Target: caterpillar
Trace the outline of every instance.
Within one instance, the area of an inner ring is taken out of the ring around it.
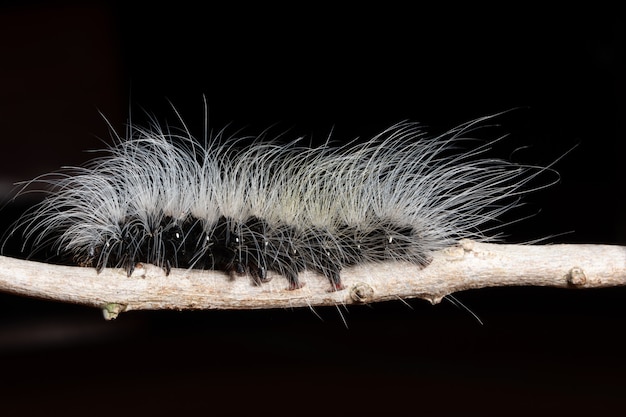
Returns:
[[[153,263],[169,273],[172,268],[218,269],[234,276],[248,274],[257,286],[270,280],[269,270],[286,278],[290,291],[302,288],[298,275],[306,268],[327,278],[331,291],[342,290],[341,271],[349,266],[368,262],[405,261],[427,268],[434,251],[453,245],[462,237],[483,241],[493,239],[484,228],[519,203],[520,196],[529,191],[527,185],[547,168],[519,164],[485,156],[493,140],[465,149],[463,145],[475,143],[471,135],[493,116],[473,120],[437,136],[428,136],[419,123],[399,122],[365,142],[337,146],[328,141],[319,147],[305,146],[301,137],[286,144],[260,137],[245,145],[245,137],[227,136],[224,130],[198,141],[185,127],[175,131],[153,122],[144,128],[132,125],[125,138],[115,137],[105,154],[81,167],[64,169],[57,175],[46,175],[31,182],[48,185],[47,198],[23,215],[14,230],[22,230],[23,250],[30,245],[35,251],[51,247],[55,255],[69,257],[78,265],[94,267],[99,272],[106,267],[123,268],[129,276],[139,262]]]

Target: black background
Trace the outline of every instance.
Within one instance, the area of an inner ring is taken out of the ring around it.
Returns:
[[[389,4],[340,8],[312,4],[250,6],[233,2],[230,6],[165,4],[147,5],[93,2],[13,2],[0,7],[0,137],[3,144],[0,189],[6,197],[11,183],[90,159],[84,150],[102,148],[110,133],[99,112],[121,133],[130,114],[134,123],[146,123],[144,109],[165,123],[178,124],[171,102],[195,134],[202,135],[205,95],[211,124],[216,130],[228,124],[254,134],[276,123],[277,129],[323,141],[332,129],[336,140],[368,137],[401,120],[420,121],[436,133],[481,116],[516,108],[499,119],[511,150],[523,145],[525,162],[547,164],[577,146],[556,165],[561,182],[526,198],[532,217],[507,229],[511,242],[550,236],[548,243],[626,243],[623,176],[626,27],[615,10],[548,10],[526,6],[461,10],[450,5],[437,11]],[[626,362],[621,334],[626,320],[626,291],[620,288],[586,291],[523,288],[477,290],[456,295],[485,322],[480,326],[470,314],[445,302],[436,306],[417,300],[343,309],[347,329],[336,308],[287,311],[132,312],[106,323],[98,310],[0,294],[0,408],[8,415],[62,411],[70,415],[209,413],[220,415],[352,415],[471,414],[482,415],[597,415],[623,405]],[[26,198],[2,209],[2,232],[30,200]]]

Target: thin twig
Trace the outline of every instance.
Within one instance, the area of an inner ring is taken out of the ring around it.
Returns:
[[[68,267],[0,257],[0,291],[33,297],[74,303],[102,308],[106,318],[114,318],[123,311],[147,309],[257,309],[369,303],[400,298],[421,298],[437,304],[446,295],[463,290],[503,286],[545,286],[567,288],[593,288],[626,285],[626,247],[603,245],[548,245],[542,246],[485,244],[463,239],[459,245],[436,253],[431,263],[423,269],[408,263],[367,264],[342,270],[342,279],[347,289],[330,293],[328,281],[318,274],[306,272],[299,278],[306,284],[302,289],[288,290],[286,280],[278,275],[269,283],[256,287],[248,276],[228,276],[221,272],[175,269],[167,277],[159,267],[141,264],[129,278],[120,269],[110,268],[99,274],[92,268]]]

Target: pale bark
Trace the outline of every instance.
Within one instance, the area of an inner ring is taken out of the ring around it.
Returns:
[[[343,304],[370,303],[393,299],[421,298],[437,304],[447,294],[470,289],[504,286],[545,286],[567,288],[593,288],[626,285],[626,247],[603,245],[546,245],[540,246],[487,244],[464,240],[459,245],[436,253],[430,265],[422,269],[412,264],[404,263],[367,264],[342,270],[342,279],[346,289],[334,292],[329,291],[330,285],[326,279],[315,273],[305,272],[299,277],[306,286],[297,290],[287,290],[287,280],[275,275],[271,282],[256,287],[248,276],[229,276],[221,272],[175,269],[167,277],[159,267],[151,265],[139,266],[130,278],[120,269],[108,268],[98,275],[93,268],[68,267],[0,257],[0,291],[27,296],[93,306],[103,309],[106,318],[115,318],[120,312],[144,309],[245,309],[288,308]]]

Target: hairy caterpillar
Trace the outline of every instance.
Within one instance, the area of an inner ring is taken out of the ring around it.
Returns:
[[[156,124],[146,128],[132,127],[127,138],[117,138],[106,154],[79,168],[66,169],[60,177],[46,176],[34,181],[52,185],[49,196],[20,219],[15,230],[23,229],[24,242],[38,249],[52,246],[57,254],[70,256],[79,265],[95,267],[98,272],[107,267],[121,267],[130,275],[138,262],[154,263],[169,272],[172,267],[214,269],[233,274],[249,274],[257,285],[267,281],[271,270],[287,278],[289,290],[302,287],[297,275],[306,268],[327,277],[331,290],[342,290],[341,269],[364,262],[407,261],[424,267],[429,264],[432,252],[454,244],[459,238],[490,239],[481,228],[517,204],[519,196],[528,191],[526,185],[545,169],[482,156],[493,142],[463,152],[462,145],[487,117],[460,125],[437,137],[428,137],[418,124],[407,122],[396,124],[365,143],[334,146],[309,147],[300,145],[301,139],[286,144],[258,139],[244,147],[242,138],[226,137],[223,132],[199,142],[185,129],[175,133]]]

